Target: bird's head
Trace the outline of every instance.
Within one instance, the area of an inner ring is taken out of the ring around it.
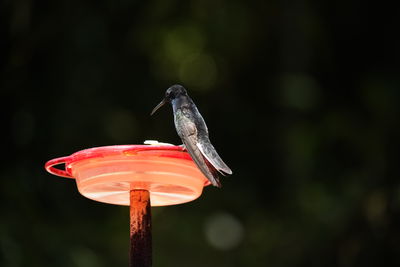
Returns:
[[[169,102],[170,102],[174,99],[184,95],[187,95],[187,91],[186,90],[183,86],[176,84],[167,89],[166,93],[165,94],[165,99]]]
[[[165,104],[167,103],[171,103],[173,100],[178,98],[182,96],[187,96],[187,92],[185,88],[182,86],[177,84],[168,88],[165,94],[165,96],[163,100],[152,110],[151,115],[152,115],[160,108]]]

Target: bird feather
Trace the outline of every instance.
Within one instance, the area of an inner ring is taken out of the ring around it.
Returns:
[[[230,168],[226,165],[218,154],[216,150],[213,146],[209,140],[203,140],[202,144],[198,142],[196,144],[202,154],[213,167],[223,175],[230,174],[228,175],[232,174],[232,172]]]
[[[181,124],[180,131],[178,132],[187,150],[198,167],[201,171],[208,179],[214,186],[221,187],[221,184],[219,180],[218,175],[214,172],[212,170],[207,164],[207,160],[202,153],[197,145],[198,144],[196,124],[188,120]]]

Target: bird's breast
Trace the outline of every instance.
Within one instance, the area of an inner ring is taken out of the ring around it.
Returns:
[[[183,109],[177,109],[174,113],[174,119],[175,127],[177,131],[178,134],[181,138],[185,136],[191,135],[197,132],[195,128],[196,128],[196,126],[191,116],[186,113]]]

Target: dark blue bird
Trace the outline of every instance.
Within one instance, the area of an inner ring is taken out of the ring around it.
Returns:
[[[232,174],[231,170],[223,161],[210,141],[207,127],[204,120],[193,101],[188,95],[186,89],[180,85],[174,85],[167,89],[164,99],[155,107],[151,113],[152,116],[161,106],[167,103],[171,103],[173,110],[175,126],[176,130],[182,141],[185,147],[200,170],[214,186],[221,187],[217,171],[223,175]]]

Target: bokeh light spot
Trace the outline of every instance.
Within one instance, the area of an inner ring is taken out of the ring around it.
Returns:
[[[209,217],[205,224],[205,233],[207,240],[211,246],[217,249],[222,250],[229,250],[234,248],[239,245],[243,238],[244,234],[244,230],[242,225],[240,221],[231,215],[227,213],[218,213]]]
[[[387,201],[386,197],[383,192],[377,191],[369,195],[369,196],[366,201],[365,206],[365,213],[367,218],[371,224],[378,224],[383,222],[384,220],[386,210],[387,206]]]
[[[198,29],[194,27],[190,26],[182,26],[171,30],[166,33],[164,40],[164,44],[165,54],[166,58],[176,64],[180,64],[183,60],[192,54],[202,51],[204,44],[204,39],[202,35]]]
[[[101,264],[101,260],[91,249],[84,247],[79,247],[72,250],[71,255],[72,262],[74,263],[74,266],[81,267],[103,266],[103,264]]]
[[[282,97],[282,103],[283,105],[291,108],[295,108],[303,110],[307,110],[315,107],[319,100],[320,96],[319,87],[317,83],[313,77],[303,74],[287,74],[282,77],[281,81]]]
[[[185,85],[189,86],[194,89],[203,90],[207,90],[211,88],[215,83],[217,75],[217,68],[214,59],[210,56],[206,54],[196,54],[189,57],[181,64],[179,72],[179,78]]]

